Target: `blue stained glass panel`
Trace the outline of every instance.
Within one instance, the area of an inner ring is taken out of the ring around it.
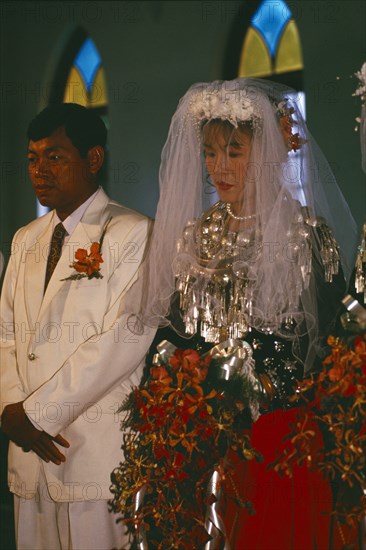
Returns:
[[[252,26],[262,35],[272,56],[275,55],[279,39],[286,24],[293,15],[286,4],[283,0],[263,0],[253,16],[251,22]]]
[[[86,87],[88,92],[89,92],[92,86],[96,72],[101,64],[101,58],[97,49],[93,41],[89,38],[87,38],[80,49],[75,59],[74,63],[80,72],[85,82]]]

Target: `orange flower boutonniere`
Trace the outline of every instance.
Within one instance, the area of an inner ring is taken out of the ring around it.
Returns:
[[[89,280],[93,278],[104,278],[100,271],[103,260],[101,252],[103,242],[106,230],[112,218],[109,218],[104,227],[101,237],[100,242],[93,242],[90,247],[90,252],[88,253],[87,249],[80,248],[76,250],[74,263],[70,264],[70,267],[75,269],[77,273],[75,273],[64,279],[61,281],[70,280],[78,280],[82,278],[88,278]]]

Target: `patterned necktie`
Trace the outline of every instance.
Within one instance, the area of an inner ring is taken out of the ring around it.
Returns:
[[[51,242],[47,263],[45,281],[44,292],[45,292],[53,272],[60,258],[64,239],[67,232],[61,222],[55,226],[52,237]]]

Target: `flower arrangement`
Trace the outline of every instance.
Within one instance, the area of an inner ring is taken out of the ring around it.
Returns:
[[[100,242],[93,242],[90,247],[90,252],[88,253],[87,249],[77,249],[75,253],[75,261],[69,266],[77,272],[61,280],[79,280],[82,278],[88,278],[89,280],[95,278],[103,278],[103,276],[100,272],[101,264],[104,261],[101,254],[102,245],[107,228],[112,218],[110,217],[104,227],[100,240]]]
[[[347,343],[341,339],[331,336],[327,339],[332,353],[323,361],[323,369],[318,376],[301,382],[294,400],[306,403],[306,413],[299,416],[288,437],[288,445],[284,452],[272,466],[281,474],[292,475],[293,466],[307,464],[309,468],[318,469],[333,484],[338,484],[340,491],[334,512],[339,531],[344,526],[348,529],[357,529],[358,522],[366,515],[366,500],[363,495],[366,490],[365,464],[366,448],[366,333],[351,337],[351,341]],[[324,444],[319,446],[319,436],[323,438]]]
[[[211,509],[220,497],[220,488],[214,482],[209,490],[210,481],[213,471],[217,472],[221,483],[230,478],[230,464],[226,457],[228,449],[235,450],[244,461],[258,456],[250,445],[247,427],[248,417],[248,406],[256,396],[249,377],[237,373],[229,380],[222,380],[218,374],[221,368],[219,362],[210,353],[202,356],[194,349],[183,350],[172,347],[170,353],[156,355],[145,383],[132,391],[121,408],[126,414],[122,424],[124,461],[113,471],[111,491],[114,495],[111,505],[112,511],[121,514],[138,548],[202,548],[211,537],[206,523]],[[226,538],[219,525],[214,525],[214,532],[221,541]]]

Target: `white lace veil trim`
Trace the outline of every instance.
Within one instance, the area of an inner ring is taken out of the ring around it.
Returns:
[[[165,324],[175,287],[174,267],[177,261],[177,243],[190,220],[195,220],[217,200],[212,197],[213,188],[208,178],[203,158],[201,130],[203,122],[219,118],[230,121],[235,128],[242,121],[251,121],[253,128],[251,155],[246,176],[242,214],[247,214],[245,197],[255,195],[256,233],[269,251],[251,265],[257,296],[257,305],[266,322],[276,324],[279,311],[283,315],[292,308],[291,301],[300,298],[310,342],[309,365],[315,352],[318,329],[318,315],[315,297],[314,279],[303,293],[287,252],[293,224],[301,215],[301,206],[307,206],[314,216],[323,217],[333,231],[340,247],[343,271],[347,279],[353,269],[357,235],[356,225],[326,159],[310,134],[299,110],[296,92],[279,84],[258,79],[241,78],[236,80],[194,84],[180,100],[169,129],[168,137],[162,152],[160,171],[160,195],[150,248],[145,266],[144,288],[139,288],[142,295],[142,309],[136,311],[140,298],[137,287],[128,308],[135,313],[139,313],[145,324],[156,326]],[[295,153],[288,150],[279,122],[279,114],[284,105],[293,112],[294,130],[303,146]],[[312,270],[322,270],[320,257]],[[193,254],[189,261],[196,261]],[[178,330],[173,319],[172,326]]]

